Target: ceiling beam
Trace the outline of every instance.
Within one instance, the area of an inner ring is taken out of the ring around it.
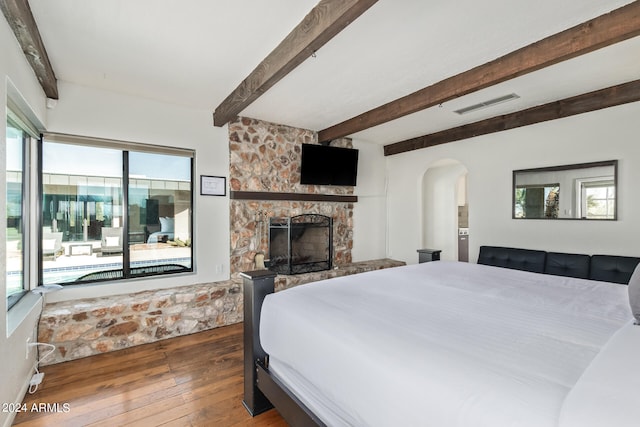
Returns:
[[[0,7],[15,36],[47,97],[53,99],[58,99],[57,81],[37,26],[27,0],[0,0]]]
[[[354,20],[371,7],[378,0],[321,0],[311,11],[261,63],[240,84],[214,111],[214,126],[222,126],[231,121],[244,109],[290,72],[312,55]]]
[[[499,116],[469,124],[414,138],[384,146],[384,155],[387,156],[447,143],[530,125],[537,123],[558,119],[623,104],[640,101],[640,79],[630,82],[553,102],[509,114]]]
[[[320,131],[317,136],[320,142],[327,141],[346,136],[393,120],[491,86],[628,39],[640,35],[640,0],[524,47],[492,61],[441,81],[328,128]]]

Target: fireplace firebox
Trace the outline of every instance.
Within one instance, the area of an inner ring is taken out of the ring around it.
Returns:
[[[272,217],[269,221],[269,269],[279,274],[291,275],[331,269],[333,256],[333,222],[331,217],[317,214],[304,214],[292,217]]]

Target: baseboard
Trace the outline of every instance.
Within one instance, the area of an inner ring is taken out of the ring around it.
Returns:
[[[19,392],[14,401],[14,403],[21,402],[23,401],[29,387],[29,383],[32,375],[35,370],[36,364],[34,363],[29,375],[25,380]],[[11,427],[14,421],[17,412],[2,412],[3,415],[7,414],[7,418],[3,420],[2,427]]]

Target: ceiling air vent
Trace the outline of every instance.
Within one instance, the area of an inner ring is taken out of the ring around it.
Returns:
[[[507,95],[506,95],[482,102],[469,106],[456,110],[454,112],[461,115],[485,108],[502,103],[520,98],[516,93],[512,93]]]

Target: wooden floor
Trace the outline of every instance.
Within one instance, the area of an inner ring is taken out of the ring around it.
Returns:
[[[26,395],[24,402],[27,412],[17,414],[14,426],[54,426],[58,427],[89,426],[246,426],[287,426],[274,409],[252,419],[242,406],[243,382],[242,345],[242,323],[195,334],[45,367],[40,370],[45,373],[44,381],[35,393]],[[32,412],[33,404],[49,404],[49,412]],[[59,412],[50,412],[57,405]]]

